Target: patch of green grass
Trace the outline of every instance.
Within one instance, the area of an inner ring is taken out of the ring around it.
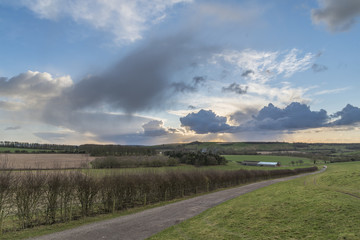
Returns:
[[[21,148],[5,147],[0,147],[0,153],[8,152],[13,153],[21,152],[24,151],[28,153],[39,152],[39,151],[44,152],[51,152],[52,150],[41,149],[37,149]]]
[[[360,163],[351,163],[331,164],[324,173],[305,177],[269,186],[244,195],[229,201],[207,211],[191,219],[169,228],[149,239],[253,239],[356,239],[360,239],[360,220],[359,216],[360,200],[359,180],[360,176]]]

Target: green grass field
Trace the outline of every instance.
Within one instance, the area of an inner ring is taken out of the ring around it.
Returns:
[[[300,166],[299,164],[295,164],[301,160],[304,163],[300,165],[311,165],[313,164],[312,160],[308,159],[309,158],[294,157],[282,156],[262,155],[224,155],[225,158],[229,161],[241,162],[244,161],[253,161],[274,162],[280,162],[282,166],[292,166],[292,161],[296,163],[294,164]]]
[[[193,218],[170,228],[150,238],[151,240],[160,239],[325,239],[360,239],[360,190],[359,186],[360,172],[360,163],[354,162],[336,164],[330,164],[327,171],[321,174],[304,177],[287,182],[280,183],[249,193],[208,210]]]
[[[37,149],[21,148],[5,147],[0,147],[0,152],[5,152],[16,153],[18,151],[26,151],[28,153],[38,152],[40,151],[47,152],[51,152],[52,150]]]

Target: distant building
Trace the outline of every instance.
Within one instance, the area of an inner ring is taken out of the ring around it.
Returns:
[[[253,161],[245,161],[241,162],[242,165],[251,166],[260,166],[275,167],[280,166],[280,162],[269,162]]]
[[[280,162],[258,162],[257,166],[261,166],[274,167],[280,166]]]

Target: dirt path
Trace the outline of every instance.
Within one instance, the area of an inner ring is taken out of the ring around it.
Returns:
[[[110,239],[145,239],[173,225],[199,214],[208,209],[226,201],[257,189],[271,185],[280,182],[289,180],[307,175],[319,173],[325,171],[325,166],[322,170],[315,172],[277,179],[269,180],[255,183],[235,188],[225,190],[189,199],[160,207],[154,208],[130,215],[120,217],[109,220],[93,223],[76,228],[36,238],[40,240],[57,239],[62,240],[66,239],[87,240]]]

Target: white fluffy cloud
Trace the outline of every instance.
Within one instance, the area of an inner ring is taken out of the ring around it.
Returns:
[[[142,38],[142,33],[151,25],[159,22],[166,17],[167,10],[176,4],[184,2],[190,2],[193,0],[158,0],[154,1],[140,0],[133,0],[131,1],[125,0],[45,0],[24,0],[20,3],[25,6],[35,13],[41,18],[55,20],[63,17],[67,18],[69,17],[75,21],[81,23],[85,23],[90,25],[97,29],[110,32],[114,34],[116,42],[131,42]]]
[[[21,104],[30,105],[30,104],[35,105],[41,104],[48,99],[60,95],[64,89],[66,89],[72,86],[73,82],[70,76],[54,77],[50,74],[45,72],[27,71],[9,79],[5,78],[0,78],[0,100],[2,99],[0,106],[8,109],[13,108],[19,107]]]

